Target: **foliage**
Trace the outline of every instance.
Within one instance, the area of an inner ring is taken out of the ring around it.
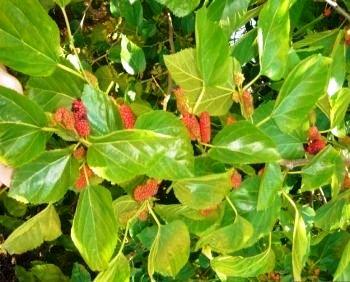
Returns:
[[[24,96],[0,80],[0,163],[14,169],[10,187],[0,189],[0,280],[17,281],[217,281],[331,281],[344,281],[350,278],[350,221],[349,128],[350,29],[346,28],[349,1],[339,1],[334,10],[324,1],[300,0],[90,0],[0,0],[0,62],[24,84]]]

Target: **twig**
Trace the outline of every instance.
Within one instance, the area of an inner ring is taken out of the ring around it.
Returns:
[[[332,0],[315,0],[313,1],[320,2],[325,2],[331,6],[335,11],[343,16],[350,22],[350,16],[343,8],[339,6],[337,2]]]
[[[172,20],[170,12],[168,10],[167,14],[168,24],[168,39],[170,47],[170,52],[171,54],[175,53],[174,38],[174,32]],[[171,92],[173,87],[173,81],[171,76],[169,72],[168,75],[168,86],[166,95],[163,101],[163,110],[166,111],[167,109],[167,105],[169,101],[171,96]]]

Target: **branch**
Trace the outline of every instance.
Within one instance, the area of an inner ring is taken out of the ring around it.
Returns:
[[[339,6],[337,2],[333,0],[314,0],[317,2],[324,2],[328,4],[338,13],[343,16],[350,22],[350,16],[347,11],[343,9],[343,8]]]
[[[170,12],[168,10],[167,14],[168,24],[168,39],[170,47],[170,52],[171,54],[175,53],[174,38],[174,32],[172,20]],[[169,71],[168,76],[168,86],[166,95],[163,101],[163,110],[166,111],[168,102],[170,100],[172,88],[173,88],[173,82]]]

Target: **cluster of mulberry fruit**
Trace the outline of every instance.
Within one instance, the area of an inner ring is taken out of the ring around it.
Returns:
[[[57,123],[67,130],[76,131],[78,135],[85,138],[90,134],[90,126],[87,117],[87,112],[85,107],[82,101],[78,99],[72,103],[71,111],[63,107],[56,110],[53,119]]]
[[[211,121],[210,116],[208,112],[202,112],[198,120],[196,116],[192,114],[188,113],[184,113],[182,117],[182,121],[183,123],[186,127],[189,133],[191,140],[193,141],[197,140],[203,143],[210,143],[211,137]]]
[[[231,185],[233,189],[238,189],[241,184],[242,180],[242,178],[241,174],[237,171],[235,169],[231,176],[230,181],[231,179]]]
[[[146,183],[139,185],[134,189],[133,194],[134,199],[138,202],[142,202],[149,199],[157,194],[159,186],[159,184],[157,180],[153,179],[149,179]]]
[[[308,137],[308,143],[305,148],[305,151],[312,155],[316,155],[319,152],[326,146],[326,142],[323,138],[321,134],[319,132],[317,127],[315,126],[313,126],[309,128]]]

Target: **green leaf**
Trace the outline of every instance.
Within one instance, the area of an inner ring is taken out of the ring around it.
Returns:
[[[3,204],[8,213],[13,216],[17,217],[21,217],[25,215],[27,211],[27,205],[12,198],[10,198],[8,194],[7,194],[5,198],[3,200]]]
[[[183,89],[190,109],[193,113],[198,115],[202,112],[207,111],[212,115],[223,115],[227,113],[232,104],[232,94],[234,90],[233,77],[233,69],[232,62],[230,67],[225,74],[221,70],[216,70],[217,72],[222,74],[225,79],[225,83],[210,86],[206,86],[204,81],[196,65],[196,49],[185,49],[172,55],[164,55],[164,61],[166,66],[175,82]]]
[[[218,85],[222,85],[231,80],[232,82],[232,78],[227,75],[231,72],[232,66],[232,59],[229,55],[229,45],[226,37],[219,25],[211,21],[207,17],[207,9],[203,8],[197,12],[196,17],[196,63],[200,74],[203,80],[203,86],[205,87]]]
[[[40,107],[25,96],[21,95],[14,91],[0,86],[0,162],[4,163],[12,167],[16,167],[28,162],[43,152],[45,148],[46,141],[48,134],[40,129],[47,125],[47,119],[44,113]]]
[[[48,76],[54,71],[57,65],[59,57],[61,53],[60,46],[60,37],[58,28],[54,21],[49,17],[44,9],[37,0],[8,0],[2,2],[0,12],[0,62],[16,70],[32,76]]]
[[[112,207],[112,200],[110,192],[105,188],[101,186],[89,186],[81,192],[73,221],[71,236],[74,243],[84,260],[93,271],[103,271],[108,267],[108,263],[112,256],[118,239],[116,218],[115,218]]]
[[[125,195],[118,198],[114,201],[113,202],[113,207],[115,216],[117,220],[119,226],[126,226],[128,221],[136,214],[139,208],[139,204],[131,197],[129,195]]]
[[[347,192],[342,193],[337,197],[332,199],[331,201],[324,205],[319,208],[316,212],[315,219],[314,217],[315,226],[322,229],[326,231],[330,231],[335,230],[339,228],[345,228],[348,224],[349,219],[350,221],[350,207],[349,203],[350,195],[350,191],[345,191]]]
[[[210,262],[211,266],[218,275],[223,275],[233,277],[241,277],[246,278],[255,277],[261,274],[269,272],[273,270],[275,265],[275,255],[272,249],[270,248],[263,253],[253,256],[249,257],[233,256],[220,256],[215,258]]]
[[[332,52],[330,56],[332,60],[329,70],[329,82],[327,92],[331,98],[336,92],[342,88],[345,79],[346,73],[346,44],[344,44],[344,31],[340,30],[334,44]]]
[[[258,40],[260,60],[260,66],[261,68],[260,73],[267,76],[273,80],[278,80],[282,78],[286,67],[289,48],[289,34],[290,30],[289,11],[290,0],[269,0],[264,6],[260,13],[258,23]]]
[[[168,224],[160,226],[156,237],[151,248],[148,260],[148,272],[151,277],[155,271],[156,272],[164,276],[168,276],[175,277],[187,262],[189,258],[190,250],[190,237],[186,225],[180,221],[174,221]]]
[[[51,241],[57,239],[61,234],[61,226],[58,214],[56,213],[55,209],[51,204],[48,207],[33,217],[28,220],[13,231],[10,235],[5,241],[2,246],[9,254],[20,254],[34,249],[38,247],[45,241]]]
[[[69,282],[68,278],[64,275],[60,269],[60,268],[53,264],[40,264],[33,266],[30,271],[35,277],[38,281],[43,282],[47,281],[54,282]]]
[[[245,178],[238,190],[233,190],[229,195],[230,200],[232,201],[238,212],[238,214],[242,216],[252,224],[254,229],[254,233],[249,244],[253,244],[261,238],[269,234],[272,230],[276,222],[280,215],[281,207],[281,202],[279,197],[275,197],[270,204],[270,208],[264,210],[258,211],[257,209],[257,205],[259,197],[260,177],[256,176]],[[226,207],[225,216],[230,222],[233,215],[232,207]]]
[[[274,120],[270,119],[267,122],[263,123],[258,127],[273,140],[277,147],[277,149],[280,154],[282,158],[290,160],[301,158],[304,156],[305,152],[303,146],[303,140],[296,136],[290,135],[281,131],[277,125]],[[253,117],[254,123],[257,124],[261,121],[268,117],[271,113],[273,109],[275,101],[271,100],[266,103],[259,106],[255,111]]]
[[[294,281],[301,281],[301,274],[308,255],[310,243],[309,242],[309,236],[307,233],[305,224],[302,216],[296,210],[294,225],[293,237],[292,254],[293,275]]]
[[[124,35],[122,35],[121,48],[121,60],[123,67],[129,74],[134,75],[138,73],[140,73],[144,71],[146,67],[146,62],[143,50],[131,41]]]
[[[124,17],[128,25],[130,25],[134,27],[138,27],[142,24],[143,18],[143,8],[141,2],[142,1],[136,0],[131,1],[129,0],[111,0],[110,5],[111,13],[116,17],[120,16]]]
[[[158,2],[166,6],[170,9],[172,13],[178,17],[183,17],[189,14],[199,5],[200,1],[201,0],[189,0],[185,1],[181,0],[155,0]]]
[[[302,172],[302,191],[313,191],[324,185],[328,184],[332,184],[332,193],[334,197],[339,191],[341,187],[343,181],[345,169],[344,162],[341,157],[339,152],[338,152],[331,146],[329,146],[324,149],[311,160],[310,163],[303,167]]]
[[[232,253],[241,249],[247,246],[250,240],[254,233],[254,230],[252,224],[241,216],[237,216],[233,223],[215,230],[207,232],[204,236],[200,238],[196,245],[196,249],[203,247],[209,246],[211,250],[223,254],[227,254]]]
[[[332,133],[338,137],[343,137],[346,135],[345,126],[344,122],[348,107],[350,103],[350,89],[348,88],[342,88],[336,93],[330,97],[330,119],[332,131]]]
[[[257,57],[258,53],[257,40],[257,28],[255,28],[246,33],[241,37],[239,39],[233,46],[232,49],[232,56],[235,58],[243,65],[245,64],[254,58]]]
[[[82,96],[82,100],[87,109],[87,113],[89,122],[92,130],[92,135],[102,135],[107,134],[122,128],[122,123],[117,111],[116,107],[106,93],[93,88],[89,85],[85,85],[84,90]]]
[[[221,174],[213,174],[205,176],[183,179],[174,182],[172,186],[174,190],[175,195],[180,202],[194,209],[203,209],[212,208],[219,204],[232,188],[230,180],[230,173],[223,173]]]
[[[248,121],[240,121],[234,124],[224,127],[215,137],[212,143],[213,145],[209,152],[209,156],[215,160],[219,160],[225,163],[232,163],[243,164],[258,163],[273,162],[279,160],[280,158],[273,141],[259,129]]]
[[[128,260],[126,259],[124,255],[120,254],[119,254],[111,261],[107,269],[104,271],[98,274],[98,275],[94,280],[94,282],[103,282],[107,281],[120,282],[129,282],[130,280],[130,268]]]
[[[78,175],[79,165],[77,161],[71,156],[71,151],[66,149],[54,150],[45,152],[33,161],[15,170],[12,181],[9,196],[14,198],[23,202],[29,202],[33,204],[52,203],[56,202],[64,196],[69,187],[71,187]]]
[[[83,265],[82,265],[78,263],[74,263],[73,266],[72,273],[71,277],[70,282],[91,282],[91,278],[90,274]]]
[[[70,108],[73,100],[80,97],[83,89],[83,80],[65,71],[60,69],[56,69],[50,76],[44,78],[42,77],[31,77],[28,81],[27,85],[28,93],[29,97],[42,107],[44,111],[50,112],[54,111],[60,107],[65,107]]]
[[[280,129],[284,132],[290,132],[300,127],[300,124],[306,120],[309,113],[314,107],[318,99],[325,93],[325,89],[328,83],[327,77],[328,75],[328,67],[331,59],[317,55],[316,55],[307,58],[300,62],[290,73],[283,84],[276,101],[274,109],[272,113],[272,117]]]
[[[334,281],[349,281],[350,279],[350,240],[345,247],[340,260],[336,271],[334,274],[333,282]]]
[[[87,156],[89,165],[97,175],[113,182],[119,183],[127,181],[138,175],[146,174],[151,177],[170,180],[188,177],[192,176],[193,166],[193,154],[192,147],[189,141],[188,133],[180,121],[172,114],[162,111],[154,111],[142,115],[139,117],[135,126],[138,129],[117,131],[111,134],[101,137],[94,137],[89,139],[92,143],[89,148]]]
[[[258,200],[257,205],[257,209],[258,211],[267,209],[271,207],[275,201],[276,196],[278,196],[278,191],[282,188],[283,182],[283,177],[280,166],[276,163],[269,163],[266,164],[260,184]]]
[[[70,3],[72,1],[70,0],[55,0],[55,1],[60,7],[64,7]]]

